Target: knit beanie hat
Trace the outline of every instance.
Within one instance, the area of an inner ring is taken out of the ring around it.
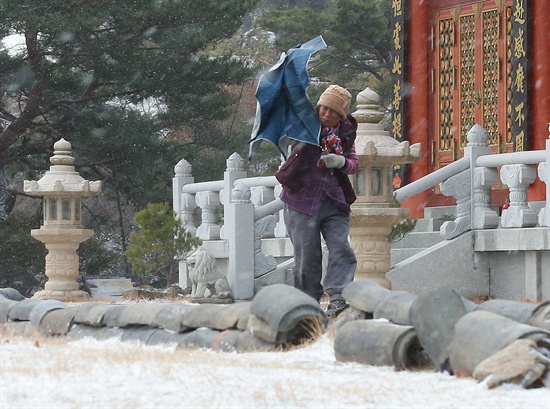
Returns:
[[[330,85],[322,94],[319,99],[317,105],[323,105],[328,107],[332,109],[338,113],[342,117],[346,117],[349,112],[351,100],[351,94],[345,89],[337,85]]]

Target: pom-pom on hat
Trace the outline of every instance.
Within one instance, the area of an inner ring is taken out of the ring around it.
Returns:
[[[330,85],[322,94],[319,99],[317,105],[323,105],[332,109],[338,113],[342,117],[346,117],[349,112],[351,100],[351,94],[345,89],[337,85]]]

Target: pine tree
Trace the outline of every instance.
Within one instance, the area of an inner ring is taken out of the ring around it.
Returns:
[[[177,257],[181,257],[194,249],[201,244],[201,240],[193,237],[186,230],[181,221],[177,218],[167,203],[153,203],[135,214],[135,218],[138,230],[130,234],[130,243],[125,253],[128,260],[132,265],[134,272],[146,280],[161,276],[166,280],[166,284],[169,285],[177,282],[176,274],[178,263]]]
[[[248,136],[226,134],[216,126],[233,112],[234,98],[228,90],[251,75],[251,71],[229,53],[209,54],[219,41],[233,35],[241,26],[244,14],[255,6],[256,0],[201,1],[197,0],[0,0],[0,39],[17,37],[22,47],[0,48],[0,168],[4,168],[9,178],[40,179],[40,173],[48,168],[54,142],[62,138],[71,142],[77,170],[87,180],[103,180],[102,198],[111,203],[104,206],[84,207],[85,225],[120,244],[120,256],[125,252],[134,210],[142,209],[147,203],[167,201],[171,196],[171,181],[175,164],[184,157],[192,163],[197,182],[218,178],[223,174],[225,161],[229,155],[246,144]],[[0,251],[10,243],[0,243]],[[22,186],[15,186],[20,194]]]
[[[176,139],[187,144],[193,156],[210,148],[220,134],[210,124],[231,114],[232,97],[227,91],[228,85],[241,83],[251,72],[229,55],[210,56],[205,50],[213,44],[233,34],[241,26],[243,15],[255,5],[255,0],[204,1],[190,0],[16,0],[0,1],[0,38],[18,34],[24,43],[23,52],[16,53],[0,50],[0,164],[22,163],[32,168],[46,168],[53,142],[63,137],[72,143],[76,155],[82,150],[80,166],[86,165],[101,177],[106,177],[98,167],[121,162],[114,152],[128,149],[133,150],[134,168],[147,171],[147,160],[158,147],[158,140]],[[129,170],[119,168],[119,175]]]
[[[390,78],[391,59],[390,54],[392,33],[390,22],[391,0],[326,0],[322,10],[304,7],[297,7],[287,10],[272,10],[261,19],[259,24],[266,29],[272,30],[277,36],[277,48],[281,52],[322,34],[329,47],[315,56],[310,65],[310,77],[318,79],[322,84],[335,83],[345,87],[354,93],[362,91],[368,86],[376,90],[382,98],[387,100],[391,97]],[[308,91],[312,101],[316,101],[326,85],[318,87],[313,84]]]

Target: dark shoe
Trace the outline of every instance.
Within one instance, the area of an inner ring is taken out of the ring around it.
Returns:
[[[327,309],[326,313],[329,318],[333,318],[340,314],[343,311],[349,307],[351,305],[347,304],[344,300],[334,300],[329,303]]]

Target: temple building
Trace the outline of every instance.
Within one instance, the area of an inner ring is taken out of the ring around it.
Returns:
[[[467,143],[467,132],[476,124],[483,126],[489,134],[489,144],[494,153],[518,152],[545,148],[545,141],[549,136],[550,110],[550,0],[392,0],[392,25],[393,91],[392,136],[399,141],[408,140],[411,144],[422,143],[421,159],[415,163],[394,168],[397,183],[410,183],[462,157]],[[403,202],[401,206],[411,208],[411,217],[422,217],[424,207],[454,205],[454,199],[443,195],[436,187]],[[545,185],[538,179],[529,189],[529,201],[545,200]],[[493,203],[502,205],[509,193],[503,185],[493,188]]]

